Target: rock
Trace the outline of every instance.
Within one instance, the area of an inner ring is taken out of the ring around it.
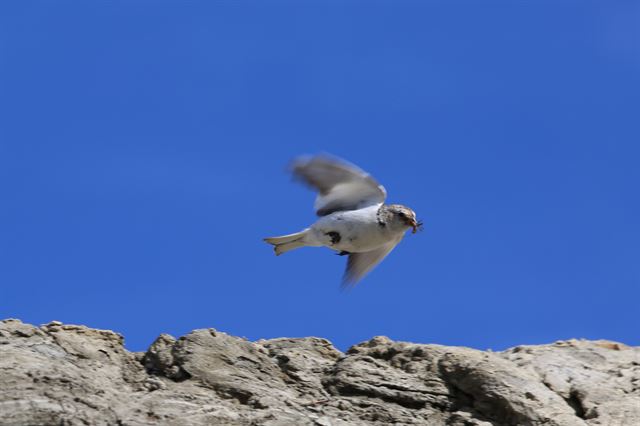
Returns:
[[[591,425],[640,425],[640,348],[632,348],[620,343],[607,341],[585,341],[571,340],[557,343],[550,346],[520,346],[504,352],[502,356],[522,368],[526,368],[535,374],[544,385],[562,398],[573,409],[575,414],[584,419]]]
[[[252,342],[211,329],[196,330],[178,339],[163,333],[144,354],[125,351],[121,334],[54,322],[37,327],[14,320],[0,321],[0,425],[264,425],[268,426],[303,425],[334,426],[359,425],[505,426],[518,425],[577,426],[598,425],[640,425],[640,350],[617,342],[572,340],[537,346],[519,346],[503,352],[484,352],[467,348],[397,342],[379,336],[341,353],[326,340],[317,338],[282,338]]]

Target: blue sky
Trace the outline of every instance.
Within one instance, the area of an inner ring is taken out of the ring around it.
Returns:
[[[569,338],[606,338],[639,346],[640,254],[640,119],[640,9],[637,2],[532,1],[474,2],[444,1],[406,2],[168,2],[12,2],[0,3],[0,308],[0,315],[38,324],[56,320],[123,332],[129,349],[144,350],[161,331],[179,336],[195,328],[211,327],[250,339],[313,335],[329,338],[341,349],[379,334],[403,340],[497,349]],[[312,192],[291,181],[284,168],[297,155],[329,151],[361,166],[387,187],[390,201],[411,206],[425,223],[425,232],[410,236],[352,292],[339,290],[345,260],[324,249],[302,249],[276,258],[262,237],[298,231],[314,220]]]

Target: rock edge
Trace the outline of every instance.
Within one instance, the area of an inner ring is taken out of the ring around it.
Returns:
[[[593,425],[640,425],[640,348],[609,341],[568,340],[540,346],[520,346],[501,352],[485,352],[467,348],[391,341],[385,337],[376,337],[341,353],[323,338],[281,338],[252,342],[211,329],[196,330],[178,339],[163,333],[145,353],[130,353],[123,346],[123,336],[110,331],[54,322],[38,327],[11,318],[0,322],[0,425],[316,425],[323,426],[366,425],[502,426],[513,425],[580,426]]]

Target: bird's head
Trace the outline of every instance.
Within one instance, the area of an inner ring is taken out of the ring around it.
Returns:
[[[423,223],[417,220],[415,212],[411,209],[405,206],[395,204],[388,206],[388,211],[391,213],[393,222],[399,223],[404,226],[412,228],[412,233],[415,234],[418,230],[422,228]]]

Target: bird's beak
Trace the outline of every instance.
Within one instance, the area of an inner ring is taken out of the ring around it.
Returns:
[[[410,223],[410,225],[413,229],[412,228],[412,232],[414,235],[417,231],[422,229],[422,227],[423,223],[420,221],[415,220],[417,219],[412,219]]]

